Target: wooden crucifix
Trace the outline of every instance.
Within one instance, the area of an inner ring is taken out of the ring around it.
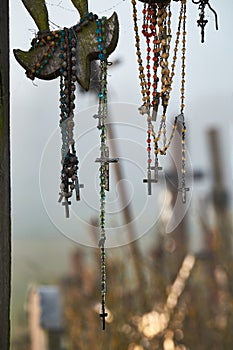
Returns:
[[[49,26],[48,11],[44,0],[23,0],[24,5],[35,22],[39,30],[35,39],[32,40],[32,46],[29,51],[14,50],[15,57],[20,64],[26,71],[27,76],[32,79],[37,78],[45,80],[51,80],[60,76],[61,62],[60,52],[61,44],[61,30],[51,31]],[[97,27],[96,20],[98,16],[88,11],[88,0],[72,0],[73,4],[79,12],[81,18],[79,23],[70,28],[74,34],[76,40],[75,44],[76,56],[76,64],[77,68],[76,73],[77,81],[85,90],[89,90],[91,67],[91,61],[97,59],[99,54],[98,43],[96,39],[96,34]],[[119,31],[118,15],[114,12],[112,16],[107,20],[106,29],[106,40],[105,45],[106,55],[110,55],[115,49],[118,41]]]

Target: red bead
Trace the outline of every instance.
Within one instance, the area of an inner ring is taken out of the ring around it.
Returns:
[[[148,55],[146,58],[148,61],[151,59],[151,56]]]
[[[151,147],[148,147],[147,150],[148,152],[151,151]]]
[[[151,164],[152,163],[152,159],[148,159],[148,163]]]
[[[151,144],[151,139],[149,137],[147,140],[148,145],[150,142]]]

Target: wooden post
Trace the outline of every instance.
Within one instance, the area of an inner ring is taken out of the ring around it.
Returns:
[[[43,286],[35,288],[34,287],[30,288],[28,298],[28,310],[29,324],[31,343],[31,350],[61,350],[62,316],[60,293],[58,288],[54,286]]]
[[[10,162],[9,119],[9,0],[1,0],[0,17],[0,98],[0,191],[1,195],[0,206],[0,350],[9,350],[10,324],[10,282],[11,244],[10,203]]]
[[[229,264],[232,256],[232,244],[231,240],[232,230],[232,226],[231,217],[229,211],[229,197],[226,186],[224,183],[223,164],[223,159],[221,155],[219,141],[219,135],[217,129],[211,129],[208,134],[209,138],[209,145],[211,158],[213,179],[213,190],[212,188],[213,201],[217,223],[218,228],[221,235],[219,239],[221,246],[220,252],[222,252],[223,256],[218,258],[229,259]]]
[[[161,261],[162,265],[161,268],[164,272],[164,277],[167,283],[171,283],[173,282],[186,255],[188,251],[187,230],[187,225],[186,214],[174,230],[168,235],[164,237],[165,241],[164,243],[166,247],[165,249],[164,260]],[[176,212],[172,215],[176,215],[182,213],[185,208],[182,202],[181,196],[178,191],[179,185],[179,181],[178,172],[180,172],[181,166],[181,158],[182,154],[181,149],[181,137],[182,127],[181,123],[178,123],[177,130],[173,140],[172,155],[174,162],[173,168],[171,172],[166,174],[166,182],[167,188],[170,192],[172,196],[171,203],[172,208],[176,205]],[[176,202],[179,194],[178,203],[176,204]]]
[[[133,222],[134,214],[133,216],[132,208],[129,204],[123,208],[122,215],[127,226],[128,235],[130,242],[128,246],[132,256],[134,265],[135,275],[137,279],[137,285],[146,288],[146,281],[141,263],[143,259],[139,245],[135,237],[136,228]],[[118,153],[117,150],[117,145],[115,139],[114,129],[110,122],[108,125],[108,134],[111,141],[111,149],[114,156]],[[114,167],[115,174],[118,182],[125,178],[124,177],[123,169],[121,165]],[[122,203],[127,203],[126,190],[122,184],[119,188],[119,196]],[[146,303],[145,299],[143,303]]]

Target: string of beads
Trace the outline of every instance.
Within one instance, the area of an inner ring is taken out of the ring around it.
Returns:
[[[185,27],[186,21],[186,0],[181,0],[180,6],[180,10],[174,48],[174,53],[171,65],[171,69],[169,69],[169,62],[171,43],[171,12],[170,1],[145,3],[142,11],[143,15],[142,34],[145,38],[146,44],[146,65],[144,68],[140,44],[140,40],[138,24],[136,0],[131,0],[133,11],[133,15],[136,53],[137,57],[142,99],[142,106],[138,109],[142,115],[147,114],[147,147],[148,165],[147,167],[148,179],[143,181],[148,183],[157,182],[158,166],[158,155],[165,155],[171,143],[180,120],[179,116],[174,118],[173,126],[169,137],[167,137],[166,123],[167,117],[167,111],[175,72],[180,35],[182,30],[181,82],[180,95],[181,104],[180,107],[180,113],[184,121],[183,115],[185,94],[185,71],[186,31]],[[159,105],[161,103],[162,113],[157,133],[153,122],[156,122]],[[182,137],[182,159],[185,158],[185,132]],[[154,165],[152,165],[153,161],[152,156],[152,138],[154,145]],[[185,175],[185,162],[183,159],[181,172]],[[155,178],[151,180],[151,170],[155,170]],[[160,79],[160,91],[158,93],[158,83]],[[184,184],[184,177],[182,174],[182,184]],[[183,128],[186,131],[185,125],[183,120]],[[151,195],[151,190],[147,192]],[[162,142],[161,146],[158,145]]]
[[[98,57],[100,61],[100,89],[98,95],[99,102],[98,111],[98,115],[93,117],[98,118],[98,123],[97,127],[100,131],[100,157],[95,160],[100,163],[99,171],[100,185],[100,238],[99,243],[101,259],[101,311],[100,316],[102,320],[103,331],[105,328],[105,320],[108,315],[106,311],[106,255],[105,251],[106,233],[105,229],[106,215],[105,205],[106,195],[106,191],[109,191],[109,163],[116,161],[109,158],[109,150],[107,144],[107,138],[106,121],[108,112],[107,109],[107,71],[108,65],[105,47],[106,33],[105,34],[106,17],[102,17],[102,19],[97,20],[97,29],[96,29],[98,48],[99,52]]]
[[[61,178],[61,186],[60,184],[61,191],[59,201],[60,203],[64,198],[63,204],[66,210],[66,217],[69,217],[69,206],[71,203],[69,199],[72,195],[73,190],[76,189],[76,199],[79,200],[78,175],[77,177],[78,163],[78,159],[76,154],[75,143],[73,136],[74,120],[74,112],[75,106],[74,102],[75,98],[76,83],[76,39],[73,30],[65,28],[61,33],[62,44],[60,47],[60,54],[59,56],[62,62],[60,72],[60,125],[62,137],[61,160],[62,165]]]

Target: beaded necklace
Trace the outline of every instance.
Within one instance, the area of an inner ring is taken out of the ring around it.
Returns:
[[[103,17],[97,21],[97,30],[96,28],[98,46],[99,52],[98,57],[100,61],[100,87],[98,95],[98,99],[99,103],[98,108],[98,114],[93,117],[98,120],[97,128],[100,130],[100,157],[96,159],[96,163],[100,163],[99,171],[100,187],[100,236],[99,245],[101,257],[101,311],[100,316],[102,319],[103,331],[105,328],[105,319],[108,315],[106,311],[106,268],[105,255],[106,257],[105,248],[106,236],[105,223],[106,219],[105,217],[106,209],[105,211],[106,191],[109,191],[109,164],[118,162],[118,158],[109,158],[109,148],[107,144],[107,135],[106,122],[108,113],[107,108],[107,69],[109,64],[107,60],[105,45],[106,36],[105,29],[106,17]]]
[[[185,62],[186,40],[186,0],[180,0],[180,10],[174,48],[174,52],[171,65],[169,69],[169,60],[171,49],[171,17],[172,15],[170,5],[171,0],[144,0],[143,14],[142,35],[146,41],[146,66],[143,65],[143,60],[140,45],[140,40],[137,12],[137,0],[131,0],[133,8],[133,15],[136,53],[137,57],[142,99],[142,105],[139,109],[140,114],[147,116],[147,178],[142,181],[148,185],[148,195],[152,195],[152,188],[151,184],[158,182],[158,171],[163,169],[159,165],[159,155],[165,155],[170,146],[179,122],[182,124],[182,165],[179,191],[182,191],[182,202],[186,203],[186,191],[190,190],[185,187],[185,138],[186,130],[184,118],[185,82]],[[180,114],[174,118],[173,127],[169,137],[167,137],[166,125],[167,117],[167,111],[175,72],[181,32],[182,32],[181,67],[180,110]],[[160,106],[162,110],[159,124],[155,132],[155,126]],[[160,82],[160,92],[157,90]]]

